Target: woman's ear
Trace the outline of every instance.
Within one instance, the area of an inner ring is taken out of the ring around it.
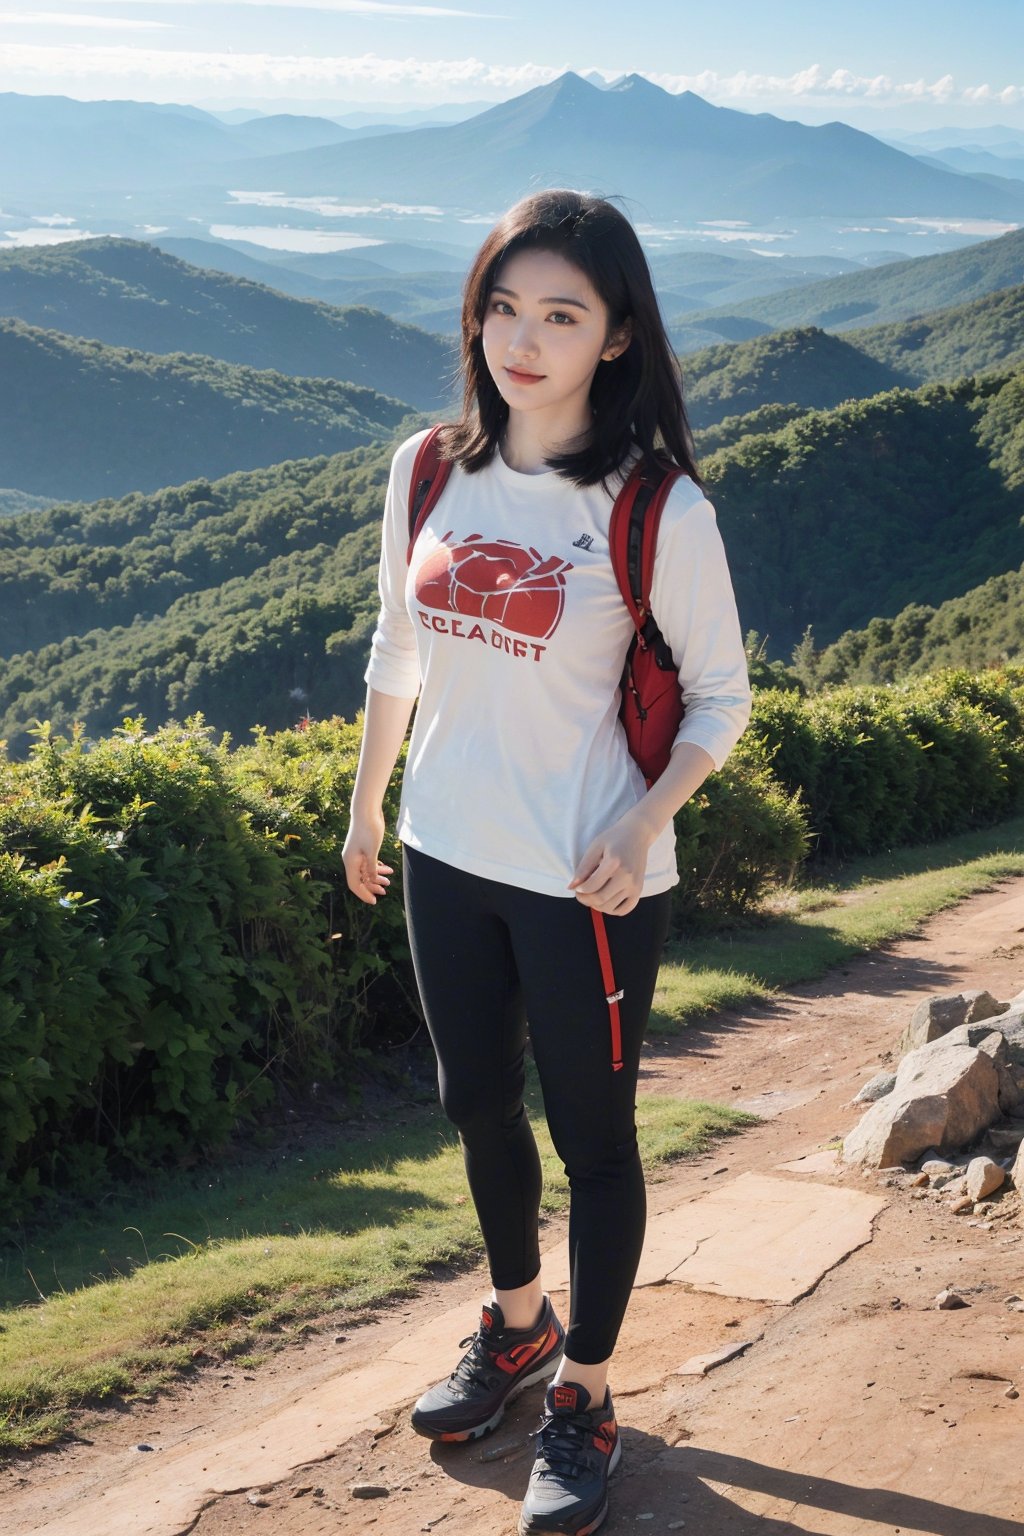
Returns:
[[[612,361],[628,349],[632,336],[632,318],[627,318],[623,325],[610,336],[606,347],[601,356],[602,361]]]

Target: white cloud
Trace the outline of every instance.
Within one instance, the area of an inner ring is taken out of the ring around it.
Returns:
[[[129,81],[157,96],[160,88],[201,86],[296,90],[303,88],[389,91],[424,101],[476,99],[490,95],[499,100],[549,82],[571,67],[583,74],[587,65],[494,64],[472,57],[459,59],[391,58],[369,53],[358,56],[281,55],[274,53],[159,50],[154,48],[70,43],[61,45],[0,44],[0,66],[11,89],[40,79],[85,82],[94,79]],[[671,92],[688,90],[719,104],[768,100],[778,105],[811,101],[859,101],[897,105],[922,101],[944,106],[952,104],[1012,106],[1024,102],[1024,85],[956,87],[949,73],[934,82],[898,82],[885,75],[862,76],[843,69],[827,71],[817,64],[785,76],[740,72],[727,76],[710,70],[689,76],[649,70],[635,71]],[[614,68],[592,67],[609,81],[629,71],[619,63]]]
[[[1010,85],[998,89],[987,85],[956,89],[953,75],[947,74],[931,84],[925,81],[898,82],[886,75],[865,76],[840,68],[829,71],[815,64],[786,76],[738,71],[729,76],[707,69],[696,75],[680,75],[648,70],[638,71],[654,83],[674,92],[690,90],[708,99],[723,102],[731,99],[754,100],[761,98],[801,100],[810,99],[855,99],[896,104],[923,100],[942,105],[980,100],[1010,104],[1024,100],[1024,85]],[[610,72],[601,70],[609,78],[614,78]]]
[[[395,4],[387,0],[120,0],[120,3],[139,4],[162,4],[171,3],[183,6],[203,5],[208,10],[213,3],[223,8],[251,5],[267,7],[324,10],[342,13],[406,16],[449,17],[472,19],[516,19],[510,17],[444,7],[397,0]]]
[[[0,11],[0,25],[60,26],[68,28],[154,30],[172,30],[171,24],[165,22],[108,17],[79,13],[39,11],[35,12],[15,11]]]
[[[84,80],[98,76],[122,80],[129,77],[143,83],[169,81],[222,86],[233,85],[299,87],[304,85],[326,87],[420,88],[430,100],[442,92],[447,100],[451,91],[488,89],[501,96],[519,93],[557,77],[567,66],[556,68],[530,64],[518,66],[489,65],[475,58],[437,61],[416,57],[390,59],[371,54],[359,56],[294,56],[266,53],[200,52],[149,49],[124,46],[0,44],[0,72],[13,76]]]
[[[63,230],[34,228],[0,230],[0,249],[9,249],[17,247],[44,246],[53,245],[73,240],[99,238],[95,232],[75,227]]]

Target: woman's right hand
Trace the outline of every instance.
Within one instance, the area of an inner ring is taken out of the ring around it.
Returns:
[[[379,809],[373,812],[353,814],[342,852],[348,887],[358,898],[368,904],[376,904],[377,898],[387,893],[393,869],[379,861],[379,854],[385,831],[383,811]]]

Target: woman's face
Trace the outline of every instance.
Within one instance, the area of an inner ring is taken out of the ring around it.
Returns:
[[[608,309],[584,273],[557,252],[519,251],[499,265],[487,301],[482,327],[482,347],[489,372],[509,408],[526,411],[579,404],[582,413],[587,401],[593,376],[602,359],[611,360],[628,346],[628,323],[621,333],[608,338]]]

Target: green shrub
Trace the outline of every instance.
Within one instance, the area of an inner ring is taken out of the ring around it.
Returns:
[[[677,930],[710,925],[751,912],[777,883],[790,881],[805,855],[809,833],[800,790],[789,792],[774,776],[764,744],[757,737],[744,737],[723,766],[675,817],[680,884],[674,888],[673,921]]]
[[[372,1009],[372,983],[393,961],[379,933],[370,941],[368,911],[340,889],[340,850],[359,739],[358,727],[327,723],[231,754],[197,718],[146,737],[140,721],[131,721],[107,740],[53,738],[44,726],[27,764],[5,764],[0,809],[0,850],[5,849],[0,901],[4,988],[0,1058],[0,1103],[17,1102],[0,1140],[0,1192],[30,1194],[68,1180],[86,1164],[95,1173],[108,1157],[131,1168],[221,1145],[237,1124],[256,1115],[282,1085],[296,1091],[341,1072]],[[396,936],[401,918],[398,896],[376,927]],[[399,1023],[402,1010],[389,994],[388,1017]],[[408,1021],[409,991],[398,990]]]
[[[801,790],[809,819],[812,857],[845,859],[891,847],[920,842],[996,821],[1013,814],[1024,801],[1024,692],[1020,678],[1008,673],[973,675],[951,668],[901,686],[847,685],[825,690],[804,700],[775,688],[756,692],[747,737],[760,739],[771,756],[773,773],[790,794]]]

